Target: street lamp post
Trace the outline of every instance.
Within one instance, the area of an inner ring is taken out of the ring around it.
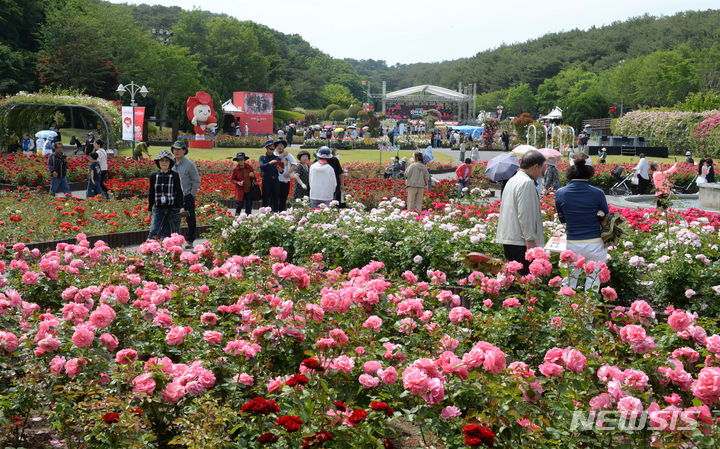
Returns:
[[[120,84],[116,90],[121,96],[127,91],[129,91],[131,96],[131,101],[132,111],[131,115],[132,125],[132,149],[133,159],[137,160],[137,157],[135,153],[135,133],[134,120],[135,118],[134,109],[137,104],[135,101],[135,94],[140,93],[144,97],[149,93],[148,89],[144,85],[140,86],[131,81],[131,83],[126,85]]]

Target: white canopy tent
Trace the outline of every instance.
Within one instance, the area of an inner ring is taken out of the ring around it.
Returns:
[[[242,109],[238,107],[233,104],[232,99],[231,99],[229,100],[228,100],[222,104],[222,109],[224,114],[234,115],[237,113],[242,113],[243,111]]]
[[[562,109],[556,106],[549,114],[540,117],[541,120],[558,120],[562,119]]]
[[[385,93],[381,96],[382,100],[382,113],[386,113],[386,104],[409,104],[418,105],[441,104],[450,103],[460,105],[468,105],[471,100],[471,96],[453,90],[438,86],[425,84],[402,89],[388,93]]]

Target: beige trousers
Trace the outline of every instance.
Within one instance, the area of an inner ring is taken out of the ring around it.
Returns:
[[[416,210],[421,211],[423,204],[423,197],[425,188],[421,187],[407,187],[407,211]]]

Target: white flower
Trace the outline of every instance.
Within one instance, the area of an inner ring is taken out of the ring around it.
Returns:
[[[413,259],[413,262],[417,264],[421,263],[423,259],[420,255],[416,255]]]

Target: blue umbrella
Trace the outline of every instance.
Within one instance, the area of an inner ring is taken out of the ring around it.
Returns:
[[[476,139],[482,135],[484,127],[479,127],[477,128],[475,128],[471,133],[472,138],[475,139]]]
[[[509,179],[516,173],[519,168],[519,163],[517,158],[514,154],[506,153],[498,156],[488,161],[485,173],[488,178],[493,181],[500,181]]]
[[[50,138],[54,138],[58,136],[57,132],[50,130],[44,130],[37,132],[34,137],[47,139]]]

